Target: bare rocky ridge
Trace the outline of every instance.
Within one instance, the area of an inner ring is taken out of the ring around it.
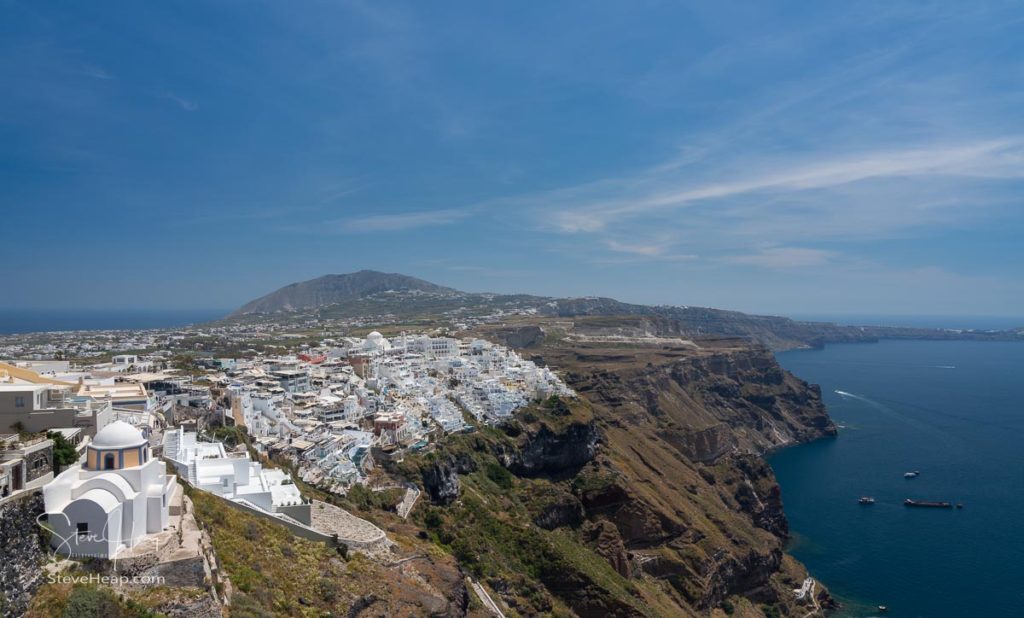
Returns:
[[[757,342],[776,350],[803,347],[819,347],[827,343],[851,342],[874,342],[885,338],[1012,340],[1024,339],[1024,329],[1001,331],[974,331],[868,326],[846,326],[823,322],[798,321],[779,316],[755,315],[713,308],[686,306],[651,306],[626,303],[603,297],[557,298],[518,294],[467,293],[408,276],[363,270],[352,274],[330,275],[286,286],[246,304],[228,317],[232,319],[254,319],[276,314],[294,317],[305,316],[321,319],[353,317],[388,316],[396,320],[417,317],[446,315],[450,318],[499,313],[506,317],[516,314],[527,314],[551,319],[566,318],[573,322],[577,337],[619,338],[642,337],[696,338],[714,335],[740,337]],[[515,348],[536,345],[537,330],[519,332],[520,339],[508,342]]]

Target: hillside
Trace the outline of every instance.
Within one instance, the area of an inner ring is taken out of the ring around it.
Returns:
[[[1024,329],[1001,331],[975,331],[869,326],[846,326],[823,322],[796,321],[786,317],[746,314],[741,312],[704,307],[630,304],[604,297],[559,298],[517,294],[467,293],[400,274],[361,271],[353,274],[329,275],[304,282],[292,284],[246,304],[227,318],[234,320],[319,321],[359,318],[376,324],[399,323],[415,326],[457,325],[468,320],[497,318],[506,323],[514,316],[557,318],[588,318],[592,328],[602,329],[601,318],[608,318],[607,328],[617,329],[629,336],[661,336],[690,338],[717,335],[746,338],[776,350],[804,347],[819,347],[828,343],[874,342],[883,339],[935,339],[1024,340]]]
[[[439,294],[456,293],[456,291],[412,277],[399,274],[364,270],[355,273],[336,275],[327,275],[314,279],[288,285],[246,304],[236,311],[233,316],[257,313],[267,313],[305,310],[352,301],[371,295],[390,292]]]
[[[386,487],[412,481],[424,491],[407,521],[394,512],[395,497],[362,489],[339,497],[302,484],[305,495],[338,504],[381,526],[395,544],[390,555],[364,556],[298,538],[278,524],[241,512],[202,492],[190,491],[198,523],[209,534],[217,562],[230,582],[216,589],[231,598],[224,615],[241,618],[291,616],[451,616],[473,618],[491,616],[478,598],[477,586],[493,597],[507,618],[546,615],[566,618],[645,617],[775,618],[820,616],[835,604],[822,584],[803,600],[794,595],[809,573],[784,551],[789,532],[778,485],[762,454],[774,448],[836,435],[817,389],[782,370],[768,349],[738,339],[704,338],[692,343],[581,341],[564,331],[529,340],[529,326],[492,325],[484,335],[523,336],[522,354],[558,369],[579,397],[535,402],[504,423],[447,436],[427,452],[379,462],[374,482]],[[101,589],[49,585],[35,597],[29,613],[33,616],[55,615],[208,616],[193,609],[201,596],[168,600],[146,588],[118,599]],[[102,601],[105,613],[69,613],[69,607]]]
[[[821,586],[815,598],[798,603],[792,592],[807,577],[806,569],[783,552],[788,530],[777,483],[761,455],[767,450],[836,434],[816,389],[780,369],[767,349],[733,340],[703,340],[699,350],[690,346],[570,344],[558,341],[523,350],[537,360],[558,366],[580,399],[550,401],[523,412],[508,424],[450,438],[432,454],[407,458],[391,472],[422,484],[433,505],[418,507],[412,516],[433,541],[505,603],[509,615],[608,616],[707,616],[821,615],[814,608],[833,604]]]

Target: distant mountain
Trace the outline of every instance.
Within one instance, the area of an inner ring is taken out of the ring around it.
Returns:
[[[437,285],[411,276],[367,270],[346,274],[327,275],[314,279],[288,285],[246,304],[231,315],[235,317],[247,314],[263,314],[284,311],[302,311],[355,301],[365,297],[387,292],[428,293],[435,295],[459,294],[456,290]]]
[[[324,276],[313,280],[292,284],[246,304],[229,317],[240,318],[285,312],[295,317],[332,318],[423,319],[444,317],[456,323],[472,316],[534,316],[538,318],[569,318],[577,320],[576,333],[589,332],[595,336],[617,335],[630,337],[645,336],[693,337],[712,336],[739,337],[756,341],[777,350],[799,347],[816,347],[829,343],[871,342],[881,339],[949,339],[1024,340],[1024,331],[978,331],[868,326],[846,326],[823,322],[796,321],[786,317],[756,315],[720,309],[688,306],[653,306],[633,304],[602,297],[557,298],[518,294],[467,293],[405,275],[365,270],[356,273]]]

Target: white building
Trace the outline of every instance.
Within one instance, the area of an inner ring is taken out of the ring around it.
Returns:
[[[430,358],[440,358],[457,357],[460,353],[460,344],[459,340],[451,337],[439,337],[433,338],[426,336],[420,336],[415,339],[412,348]]]
[[[285,368],[271,372],[271,376],[278,380],[281,387],[288,393],[303,393],[310,390],[310,378],[307,370],[296,368]]]
[[[0,432],[12,430],[20,424],[21,429],[35,433],[66,427],[77,427],[91,435],[106,425],[111,417],[111,403],[107,401],[97,401],[74,397],[73,385],[42,383],[5,383],[0,375]]]
[[[304,501],[298,488],[287,474],[279,470],[264,469],[260,463],[249,460],[248,453],[227,453],[222,442],[199,442],[195,432],[187,432],[180,428],[164,433],[164,456],[174,464],[180,473],[193,487],[260,510],[269,514],[285,514],[306,524],[310,522],[309,504]]]
[[[87,448],[86,462],[69,467],[43,489],[48,528],[52,530],[51,544],[59,553],[110,559],[123,549],[135,547],[148,535],[160,532],[168,526],[169,505],[175,486],[175,478],[166,474],[165,463],[151,457],[149,443],[139,430],[124,421],[114,421],[98,432]]]
[[[369,353],[382,353],[391,350],[391,344],[379,331],[372,331],[367,337],[362,344],[362,351]]]

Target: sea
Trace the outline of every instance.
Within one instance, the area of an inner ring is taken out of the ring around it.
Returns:
[[[884,341],[873,344],[836,344],[821,349],[780,352],[777,360],[796,376],[820,385],[831,417],[839,427],[838,437],[783,450],[769,458],[782,489],[783,502],[793,535],[790,551],[845,605],[840,616],[929,617],[1024,616],[1024,378],[1024,342]],[[905,498],[962,503],[963,509],[908,508],[902,505]],[[857,504],[861,495],[877,498],[873,507]],[[903,478],[907,471],[921,471],[916,479]],[[879,604],[889,608],[885,615],[877,611]]]
[[[232,310],[224,309],[129,309],[0,309],[0,334],[7,334],[60,331],[171,328],[210,321],[226,316]]]

